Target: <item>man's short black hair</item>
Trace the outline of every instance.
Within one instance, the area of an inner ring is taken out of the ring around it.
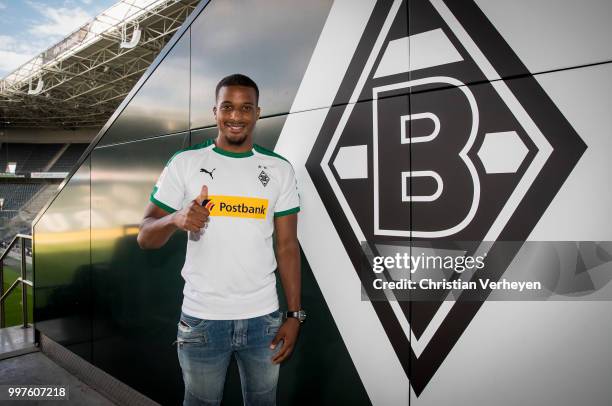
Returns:
[[[215,93],[215,97],[217,100],[219,92],[222,87],[233,86],[241,86],[250,87],[255,89],[257,103],[259,98],[259,90],[257,85],[252,79],[245,75],[236,73],[225,77],[218,82]]]

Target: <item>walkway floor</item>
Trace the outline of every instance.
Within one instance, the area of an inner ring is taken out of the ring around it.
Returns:
[[[24,354],[38,350],[34,345],[34,327],[24,328],[20,325],[17,326],[9,327],[0,329],[0,360],[18,355]]]
[[[77,406],[113,406],[112,402],[58,365],[41,352],[34,346],[32,334],[34,328],[24,329],[18,326],[9,328],[0,329],[0,385],[60,385],[68,388],[68,400],[38,400],[22,401],[18,404],[49,406],[53,405],[64,406],[72,405]],[[1,404],[9,403],[0,400]]]

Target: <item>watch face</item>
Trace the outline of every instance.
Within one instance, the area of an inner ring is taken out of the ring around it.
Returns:
[[[295,312],[290,312],[290,311],[283,313],[285,314],[285,318],[292,317],[297,319],[301,322],[300,323],[304,321],[306,318],[306,313],[304,310],[300,310]]]

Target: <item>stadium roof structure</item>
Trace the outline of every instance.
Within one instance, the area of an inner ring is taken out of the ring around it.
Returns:
[[[121,0],[53,46],[38,55],[8,75],[0,81],[0,128],[11,128],[24,127],[73,129],[87,127],[100,127],[105,123],[171,37],[201,0]]]

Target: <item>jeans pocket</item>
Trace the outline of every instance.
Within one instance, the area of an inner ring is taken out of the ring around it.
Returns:
[[[188,315],[182,312],[181,313],[181,314],[179,322],[179,330],[182,326],[185,329],[196,328],[202,326],[207,320]]]
[[[177,338],[174,343],[178,343],[179,348],[181,348],[183,344],[206,344],[208,340],[206,332],[204,328],[209,320],[201,319],[181,313],[178,325]]]
[[[198,345],[205,345],[208,341],[208,337],[205,331],[197,329],[191,328],[185,328],[179,323],[176,340],[173,344],[177,342],[180,349],[183,344]]]
[[[278,331],[282,323],[282,311],[278,310],[265,315],[263,318],[265,322],[265,334],[275,336]]]
[[[279,310],[277,310],[263,316],[267,323],[275,324],[280,324],[282,321],[282,312]]]

